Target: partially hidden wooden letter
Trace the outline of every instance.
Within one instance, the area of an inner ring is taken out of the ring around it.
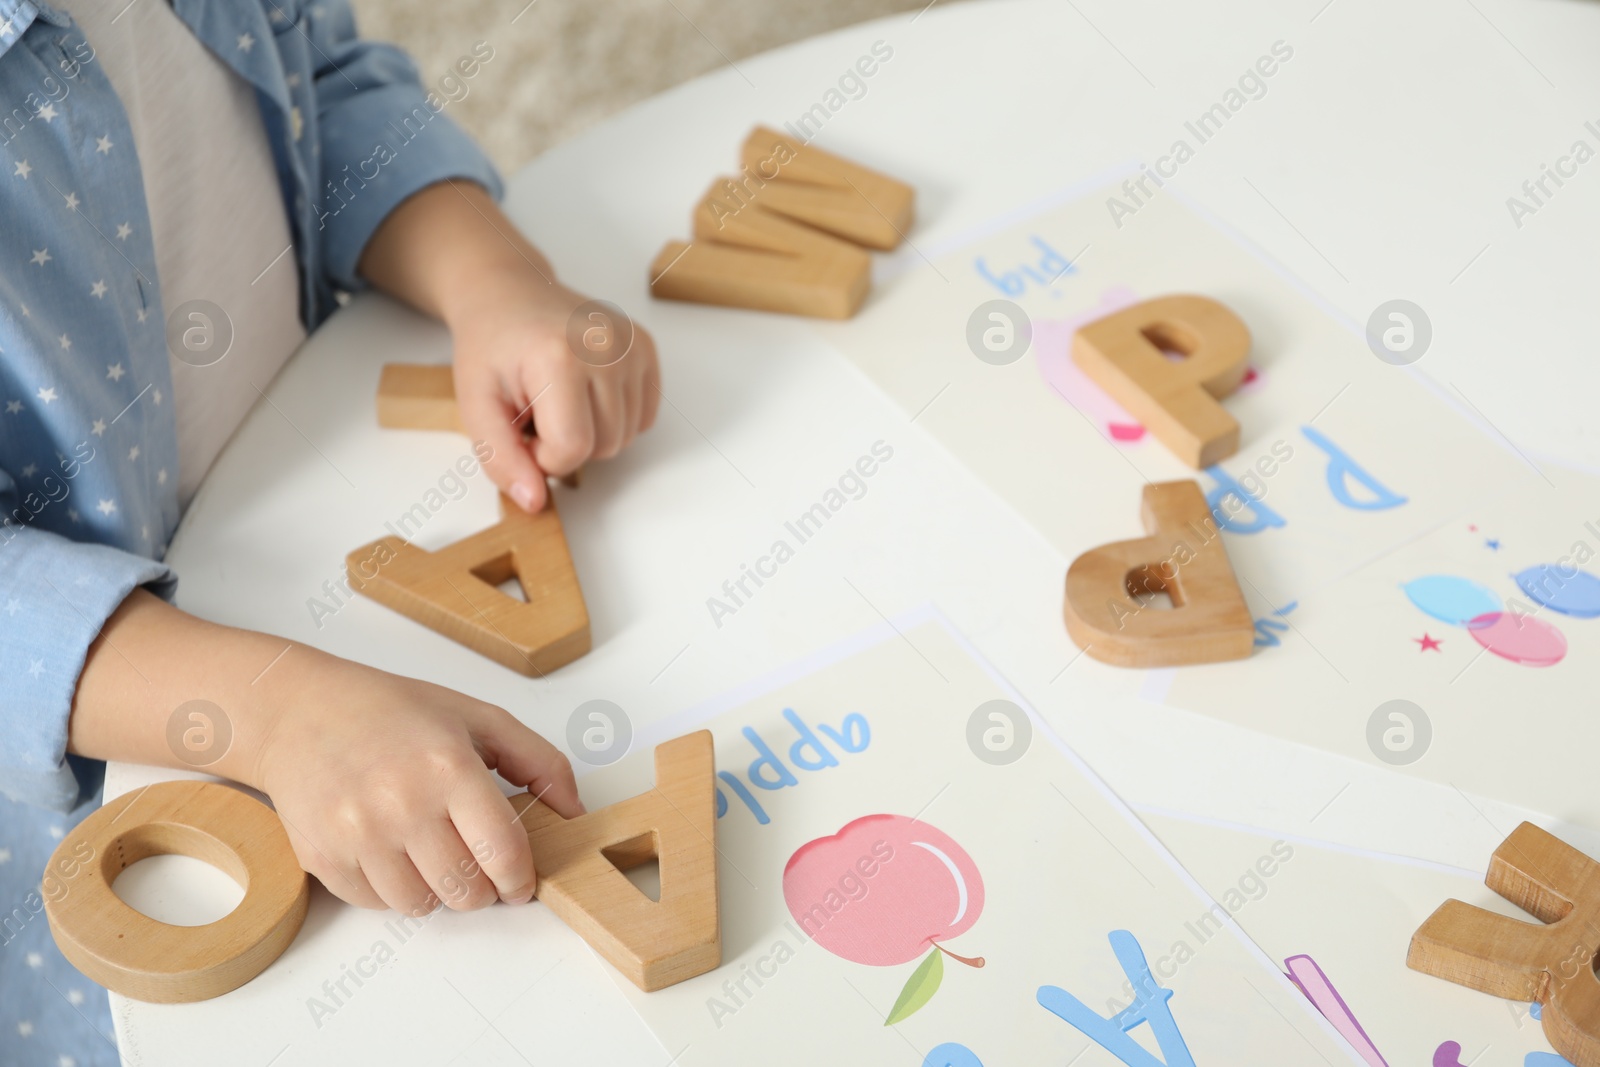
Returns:
[[[377,395],[378,424],[383,428],[465,432],[460,423],[453,382],[453,367],[448,364],[396,364],[383,365]],[[582,467],[559,479],[563,485],[575,488],[581,483]]]
[[[391,535],[354,550],[346,559],[350,587],[524,675],[544,675],[589,652],[591,645],[589,618],[553,497],[541,512],[530,516],[501,494],[501,520],[496,525],[432,553]],[[522,602],[496,587],[515,576],[527,600]]]
[[[385,428],[464,432],[459,422],[453,382],[453,367],[448,364],[385,364],[382,369],[377,396],[378,426]]]
[[[710,732],[703,730],[662,744],[655,749],[656,785],[647,792],[568,821],[526,793],[511,799],[528,834],[538,881],[536,896],[606,959],[645,992],[656,990],[712,970],[721,960],[718,895],[713,743]],[[651,901],[621,872],[654,859],[659,860],[660,901]]]
[[[1238,451],[1240,424],[1217,402],[1235,390],[1245,377],[1251,341],[1247,327],[1231,310],[1209,298],[1191,295],[1171,295],[1141,302],[1081,327],[1074,336],[1072,355],[1075,363],[1144,425],[1183,462],[1196,469],[1208,467]]]
[[[1241,659],[1252,654],[1255,626],[1203,494],[1193,480],[1146,485],[1143,493],[1142,518],[1148,537],[1094,547],[1073,561],[1066,574],[1064,614],[1069,635],[1089,655],[1111,665],[1148,668]],[[1160,592],[1171,598],[1170,611],[1151,605]]]
[[[1557,1052],[1578,1067],[1600,1067],[1600,983],[1593,965],[1600,947],[1600,864],[1542,829],[1524,821],[1494,851],[1485,880],[1487,887],[1533,916],[1536,922],[1527,922],[1481,909],[1458,900],[1448,900],[1422,924],[1411,941],[1406,963],[1410,968],[1502,998],[1543,1004],[1541,1019],[1545,1036]]]
[[[651,290],[655,297],[830,318],[853,316],[870,288],[871,260],[861,246],[886,250],[897,246],[912,223],[914,191],[903,183],[763,127],[752,132],[742,149],[742,175],[715,181],[695,209],[692,242],[669,241],[650,266]]]
[[[309,885],[278,817],[269,807],[237,790],[215,782],[169,781],[131,792],[106,803],[72,830],[54,851],[40,890],[54,939],[64,956],[89,978],[118,993],[152,1003],[185,1003],[217,997],[252,980],[284,952],[301,928],[309,904]],[[168,925],[135,910],[116,895],[112,886],[121,871],[143,859],[160,854],[188,855],[219,867],[245,889],[242,901],[225,917],[200,927]]]

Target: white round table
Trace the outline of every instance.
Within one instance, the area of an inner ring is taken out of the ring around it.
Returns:
[[[1600,443],[1589,414],[1600,368],[1584,349],[1599,271],[1588,236],[1600,231],[1600,163],[1589,164],[1516,227],[1505,201],[1587,131],[1582,102],[1600,99],[1600,8],[1580,3],[1379,6],[1356,0],[1141,5],[1002,0],[932,6],[748,59],[648,100],[539,159],[511,179],[507,209],[575,287],[616,301],[653,331],[663,356],[666,400],[657,427],[618,460],[591,466],[580,491],[562,491],[561,511],[592,618],[594,652],[545,680],[520,677],[367,600],[332,601],[346,554],[417,503],[469,446],[461,436],[378,430],[372,400],[383,362],[447,360],[445,331],[377,295],[360,296],[313,337],[271,386],[214,468],[171,548],[183,607],[207,618],[268,631],[498,702],[561,745],[570,711],[597,696],[619,703],[639,725],[658,721],[895,613],[935,602],[1130,803],[1475,867],[1494,843],[1453,791],[1155,705],[1107,718],[1056,677],[1075,652],[1059,622],[1062,558],[798,319],[650,301],[645,269],[664,240],[688,233],[690,207],[757,121],[777,126],[806,112],[880,39],[894,54],[825,125],[817,144],[915,184],[920,202],[907,265],[979,225],[1130,160],[1152,159],[1276,40],[1296,50],[1293,67],[1181,170],[1180,188],[1287,266],[1354,322],[1397,295],[1425,306],[1436,328],[1427,373],[1477,399],[1492,428],[1527,453],[1600,468]],[[174,1007],[113,1000],[123,1056],[132,1064],[668,1063],[585,946],[539,905],[436,915],[422,932],[401,940],[386,915],[343,906],[319,888],[297,943],[259,979],[218,1000]],[[880,438],[894,443],[896,470],[734,617],[715,626],[704,602],[770,541],[770,534]],[[482,476],[431,516],[416,541],[437,549],[494,521],[495,493]],[[117,764],[108,773],[107,797],[175,773]],[[350,968],[374,973],[332,1000]],[[1504,826],[1522,813],[1489,805]],[[317,621],[311,599],[338,607]]]

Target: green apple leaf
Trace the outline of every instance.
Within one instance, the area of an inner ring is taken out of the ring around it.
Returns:
[[[936,947],[918,966],[908,980],[885,1021],[886,1026],[897,1024],[924,1006],[939,988],[943,975],[942,955]]]

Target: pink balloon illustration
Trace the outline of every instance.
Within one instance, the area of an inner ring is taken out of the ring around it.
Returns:
[[[1563,632],[1553,624],[1533,615],[1503,608],[1499,595],[1487,587],[1463,577],[1445,574],[1435,574],[1414,578],[1401,588],[1415,606],[1433,618],[1463,628],[1486,650],[1513,663],[1531,667],[1546,667],[1561,662],[1569,646]],[[1537,567],[1515,577],[1527,593],[1546,593],[1552,608],[1574,615],[1587,606],[1587,587],[1533,584],[1544,580]],[[1564,595],[1559,607],[1553,602]]]
[[[954,954],[940,944],[968,931],[981,915],[985,896],[982,878],[969,854],[945,833],[923,821],[893,814],[874,814],[853,820],[836,833],[803,844],[789,859],[783,874],[784,899],[795,920],[811,939],[838,957],[869,966],[897,966],[927,953],[908,980],[885,1023],[895,1024],[925,1005],[941,984],[945,957],[975,968],[984,967],[985,959]]]
[[[1487,650],[1512,662],[1533,667],[1551,666],[1561,661],[1568,647],[1564,634],[1551,623],[1533,616],[1510,612],[1489,612],[1471,619],[1466,625],[1473,638]]]

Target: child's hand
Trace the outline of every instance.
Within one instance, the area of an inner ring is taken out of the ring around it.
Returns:
[[[654,423],[659,401],[659,371],[654,343],[649,334],[563,286],[540,277],[530,263],[529,269],[486,279],[472,302],[449,317],[454,342],[455,384],[461,422],[470,437],[487,442],[494,454],[483,466],[495,483],[526,511],[538,511],[547,499],[546,477],[569,475],[590,459],[609,459]],[[524,431],[531,421],[533,437],[524,441]],[[578,353],[570,342],[578,337]]]
[[[371,238],[360,259],[359,272],[377,287],[446,322],[453,336],[458,411],[466,433],[491,445],[494,457],[483,465],[499,488],[527,511],[537,511],[547,500],[546,476],[569,475],[586,461],[611,457],[653,423],[660,398],[660,377],[654,342],[643,329],[604,313],[596,320],[589,299],[559,284],[550,263],[515,227],[484,189],[471,183],[449,180],[421,189],[394,209]],[[524,441],[522,432],[532,422],[532,443]]]
[[[490,769],[569,819],[583,813],[570,764],[556,748],[502,709],[442,687],[377,671],[273,636],[217,625],[186,614],[144,590],[135,590],[108,620],[79,677],[70,724],[70,750],[82,756],[206,770],[262,790],[271,797],[302,865],[336,895],[358,906],[428,912],[442,902],[458,910],[529,899],[537,883],[527,837]],[[202,699],[228,724],[220,754],[207,764],[178,753],[169,734],[175,710]]]
[[[537,881],[526,834],[490,772],[492,767],[567,818],[583,813],[570,764],[554,746],[501,709],[444,688],[303,651],[296,673],[278,679],[277,712],[256,750],[251,783],[271,796],[303,868],[346,902],[368,908],[390,907],[410,915],[427,914],[441,902],[457,910],[476,909],[499,899],[519,904],[531,898]]]

